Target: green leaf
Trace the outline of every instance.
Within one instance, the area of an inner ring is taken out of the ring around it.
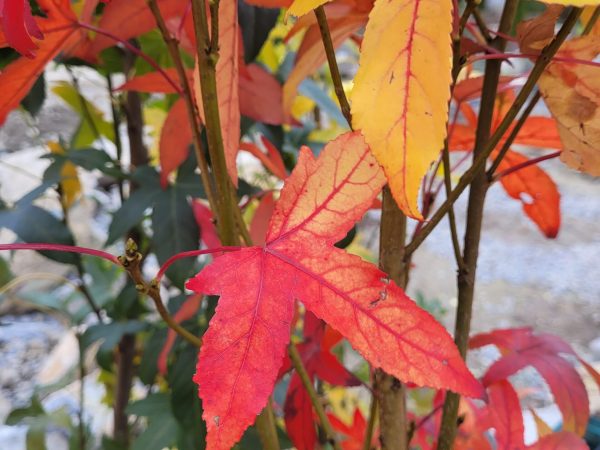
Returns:
[[[8,263],[4,258],[0,258],[0,287],[1,287],[7,284],[14,276],[11,271]]]
[[[148,417],[165,415],[165,411],[170,413],[171,409],[170,395],[166,393],[154,393],[148,395],[146,398],[132,402],[127,406],[126,410],[127,414]]]
[[[30,243],[46,243],[53,244],[74,245],[74,241],[70,230],[58,219],[47,211],[36,206],[29,204],[27,205],[19,205],[14,209],[0,211],[0,228],[7,228],[14,232],[22,241]],[[44,251],[40,253],[49,258],[62,263],[75,264],[79,261],[79,254],[54,251]]]
[[[155,380],[157,372],[157,361],[159,353],[157,350],[162,348],[166,339],[168,329],[165,327],[154,329],[144,344],[144,349],[138,371],[138,376],[143,383],[147,385],[152,385]]]
[[[204,422],[202,418],[202,409],[200,400],[197,394],[197,387],[192,379],[196,369],[197,349],[186,343],[182,343],[178,349],[177,354],[168,370],[168,379],[172,394],[171,400],[175,417],[179,425],[179,429],[177,442],[179,450],[197,450],[205,447],[206,431]]]
[[[132,450],[161,450],[166,447],[170,447],[175,441],[177,437],[177,423],[173,415],[171,407],[170,396],[165,393],[150,394],[150,395],[144,399],[131,403],[127,408],[127,413],[135,415],[148,417],[148,423],[147,427],[140,436],[135,439],[132,446]]]
[[[51,90],[68,104],[79,115],[81,119],[79,127],[72,140],[72,148],[88,147],[99,137],[98,134],[104,136],[114,142],[114,130],[112,124],[104,119],[102,112],[96,106],[90,102],[79,92],[73,86],[66,82],[59,82]]]
[[[100,351],[112,351],[114,348],[125,334],[135,334],[143,330],[147,327],[147,324],[137,321],[128,321],[126,322],[114,322],[107,324],[95,324],[88,328],[81,337],[81,341],[82,351],[85,351],[90,345],[99,340],[103,339],[105,341],[101,344]]]
[[[193,215],[191,207],[184,192],[176,188],[171,187],[157,195],[152,216],[152,222],[154,233],[152,240],[156,255],[161,265],[170,257],[178,253],[197,249],[199,245],[199,230]],[[182,289],[185,281],[193,275],[194,258],[185,258],[173,264],[166,273],[170,280],[178,287]]]
[[[146,210],[152,207],[156,198],[161,194],[161,190],[159,186],[154,186],[142,185],[136,190],[130,196],[115,213],[109,228],[109,234],[105,245],[109,245],[113,243],[117,240],[126,236],[129,231],[140,223],[144,217]]]
[[[40,110],[46,98],[46,87],[45,76],[43,72],[42,73],[35,82],[31,89],[24,99],[21,102],[21,104],[26,111],[32,116],[36,116]]]

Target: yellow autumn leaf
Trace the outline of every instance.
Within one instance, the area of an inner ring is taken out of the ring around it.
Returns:
[[[383,166],[393,195],[403,212],[413,218],[422,218],[418,205],[418,195],[421,181],[432,163],[438,158],[445,138],[451,78],[451,22],[452,0],[376,0],[367,25],[362,46],[360,64],[352,94],[353,128],[361,130],[379,163]]]
[[[286,16],[293,15],[299,17],[311,11],[324,4],[332,0],[295,0],[290,6],[287,12]]]
[[[64,164],[61,170],[61,179],[60,183],[61,193],[61,201],[65,209],[69,209],[79,197],[81,193],[81,184],[77,172],[76,166],[67,160]],[[57,142],[51,141],[47,143],[51,153],[61,155],[65,153],[64,148]]]

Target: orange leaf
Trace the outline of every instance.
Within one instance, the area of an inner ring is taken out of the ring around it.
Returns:
[[[219,105],[219,112],[227,170],[235,186],[237,186],[237,171],[236,160],[239,147],[240,135],[240,112],[238,79],[239,75],[239,28],[237,16],[237,2],[233,1],[222,2],[219,11],[219,57],[216,68],[217,88],[217,93]],[[197,63],[194,75],[196,92],[195,91],[196,101],[200,110],[203,111],[203,106],[198,67]]]
[[[145,0],[112,0],[105,8],[99,22],[98,27],[118,37],[123,40],[127,40],[153,30],[156,26],[155,19]],[[184,16],[189,0],[158,0],[157,2],[164,19],[167,20],[173,16]],[[91,48],[91,54],[96,55],[103,50],[117,44],[113,39],[107,36],[98,34],[93,41]]]
[[[413,218],[422,219],[417,203],[421,182],[432,163],[437,159],[444,144],[450,92],[451,72],[451,56],[452,0],[402,0],[396,1],[376,0],[367,25],[362,46],[359,68],[352,93],[352,114],[354,127],[362,131],[375,156],[383,167],[394,198],[404,213]]]
[[[283,88],[283,109],[285,114],[289,117],[298,87],[303,80],[322,66],[326,60],[326,56],[318,27],[315,23],[306,32],[297,54],[295,64],[286,81]],[[349,15],[345,18],[336,20],[328,19],[331,37],[335,48],[339,47],[349,37],[363,26],[367,18],[367,13]]]
[[[245,66],[244,74],[239,77],[239,91],[240,111],[242,115],[246,116],[258,121],[273,125],[279,125],[286,122],[283,110],[282,87],[278,80],[270,73],[256,63]]]
[[[159,156],[161,168],[160,180],[163,188],[167,185],[169,174],[179,167],[186,159],[189,153],[189,146],[192,141],[192,130],[189,123],[186,104],[183,98],[179,98],[172,106],[167,116],[161,131]]]
[[[48,19],[39,20],[40,28],[45,31],[44,40],[38,42],[38,50],[33,58],[27,58],[21,57],[4,68],[0,74],[0,84],[3,90],[3,94],[0,98],[0,125],[4,122],[9,112],[16,108],[31,89],[34,83],[44,70],[47,64],[53,59],[71,42],[70,38],[74,36],[78,28],[75,16],[71,10],[69,4],[60,0],[56,0],[57,3],[48,1],[43,4],[52,7],[47,11]]]
[[[275,207],[275,202],[272,191],[268,191],[262,198],[259,205],[254,214],[249,230],[253,243],[257,245],[263,245],[265,242],[270,220]]]
[[[548,238],[553,238],[557,236],[560,226],[560,194],[553,180],[537,165],[530,165],[500,178],[501,183],[507,194],[513,198],[521,201],[524,211]],[[528,158],[517,152],[508,151],[499,166],[497,171],[501,172],[528,161]]]
[[[159,72],[150,72],[133,77],[127,80],[123,85],[119,86],[116,90],[121,91],[126,91],[128,90],[140,92],[173,94],[177,92],[169,81]],[[176,68],[167,68],[163,71],[173,80],[178,80],[178,74]],[[192,78],[190,73],[190,79]]]
[[[524,53],[539,53],[543,47],[551,41],[554,35],[555,26],[558,19],[564,8],[563,6],[557,5],[549,5],[543,13],[535,18],[520,22],[517,26],[517,37],[521,51]]]
[[[262,409],[272,391],[289,340],[295,299],[302,301],[309,310],[346,336],[351,344],[376,367],[380,367],[404,381],[457,391],[470,396],[482,396],[481,387],[469,372],[446,330],[411,300],[375,266],[334,246],[367,210],[385,182],[385,178],[359,132],[344,134],[328,144],[316,160],[307,147],[301,150],[297,166],[286,182],[272,217],[264,246],[246,248],[219,257],[187,283],[187,287],[199,293],[220,295],[217,310],[204,337],[195,377],[204,406],[204,418],[207,424],[209,449],[230,449]]]
[[[193,214],[200,231],[200,238],[208,248],[216,248],[221,246],[221,244],[215,224],[212,212],[208,206],[207,206],[199,200],[194,200],[192,203]]]
[[[266,155],[258,146],[251,142],[241,142],[239,146],[241,150],[245,150],[254,156],[262,162],[265,168],[266,168],[274,175],[283,180],[287,177],[287,172],[279,151],[273,145],[266,137],[262,136],[261,137],[262,142],[267,151]]]

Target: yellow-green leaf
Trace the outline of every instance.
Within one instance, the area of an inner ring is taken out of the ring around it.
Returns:
[[[600,0],[539,0],[544,3],[553,4],[557,4],[561,5],[570,6],[580,7],[589,6],[600,5]]]
[[[451,78],[451,22],[452,0],[376,0],[367,25],[363,42],[359,68],[352,94],[353,128],[361,130],[377,159],[384,169],[394,197],[404,213],[411,217],[422,218],[418,205],[418,195],[421,181],[432,163],[438,158],[445,139]]]
[[[332,0],[295,0],[290,6],[287,12],[287,15],[293,15],[298,17],[303,15]]]

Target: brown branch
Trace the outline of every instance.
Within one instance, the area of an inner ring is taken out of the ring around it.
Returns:
[[[439,223],[451,207],[470,184],[481,167],[485,165],[487,159],[517,116],[533,89],[537,81],[551,60],[552,56],[556,53],[575,25],[581,13],[580,8],[573,8],[557,35],[542,51],[540,57],[536,62],[529,76],[506,115],[487,143],[484,149],[474,160],[470,168],[463,174],[458,183],[446,200],[432,217],[427,225],[423,227],[420,233],[407,245],[405,258],[409,258],[412,253],[416,250]]]
[[[334,48],[324,8],[322,5],[314,10],[316,16],[329,66],[336,95],[339,101],[342,112],[350,127],[352,128],[352,122],[351,109],[343,87],[343,85],[337,62]]]
[[[225,157],[219,110],[216,76],[216,66],[218,58],[218,34],[209,38],[208,20],[205,0],[192,0],[192,11],[197,44],[197,53],[206,131],[210,156],[216,182],[217,198],[217,209],[214,211],[217,217],[217,225],[223,245],[239,245],[239,237],[236,232],[235,214],[232,208],[237,208],[232,184],[227,171]],[[214,2],[211,7],[213,28],[214,21],[218,16],[218,2]]]
[[[378,416],[378,404],[376,396],[372,396],[371,401],[368,420],[365,434],[363,444],[363,450],[371,450],[372,446],[372,441],[373,437]]]
[[[489,184],[486,174],[484,164],[476,172],[470,186],[464,242],[463,267],[459,269],[457,277],[458,297],[454,340],[462,358],[466,359],[467,348],[470,331],[478,255],[482,229],[484,204]],[[502,60],[492,60],[486,63],[473,155],[474,159],[485,153],[487,143],[490,137],[495,107],[495,101],[501,70]],[[457,418],[460,395],[453,392],[448,392],[445,399],[438,441],[438,450],[452,450],[457,428]],[[511,30],[517,11],[519,0],[506,0],[499,27],[499,32],[507,33]],[[499,36],[491,43],[494,48],[503,52],[507,42]]]
[[[175,66],[182,89],[182,95],[184,99],[190,125],[192,129],[193,145],[204,189],[210,206],[213,211],[217,211],[217,205],[213,190],[212,180],[209,173],[208,164],[203,150],[200,129],[200,123],[197,105],[195,101],[194,96],[182,58],[180,53],[178,41],[172,36],[167,27],[156,0],[148,0],[148,5],[154,17]]]
[[[293,366],[301,380],[303,385],[309,396],[314,409],[319,419],[321,426],[326,433],[328,442],[332,445],[335,450],[341,450],[341,447],[337,440],[335,431],[331,425],[311,379],[302,361],[299,351],[294,343],[290,343],[288,347],[288,352]]]
[[[374,394],[378,400],[380,427],[380,442],[383,450],[404,450],[408,448],[406,393],[406,386],[393,376],[377,368],[374,375]],[[405,288],[408,280],[408,270],[409,264],[405,263],[404,252],[407,218],[398,207],[387,185],[383,190],[383,198],[380,230],[379,265],[400,288]]]

